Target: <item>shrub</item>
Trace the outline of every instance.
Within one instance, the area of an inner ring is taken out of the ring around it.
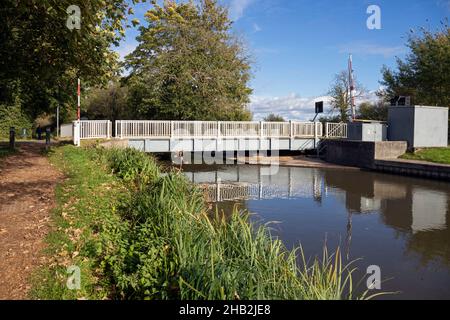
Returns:
[[[27,137],[31,137],[32,133],[32,122],[28,116],[23,112],[20,99],[16,97],[14,104],[10,105],[0,104],[0,138],[5,138],[9,137],[10,127],[16,127],[16,136],[21,135],[22,128],[27,130]]]

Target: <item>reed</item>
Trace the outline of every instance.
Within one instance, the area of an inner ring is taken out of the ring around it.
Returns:
[[[107,236],[106,239],[115,239],[116,243],[104,247],[109,248],[104,254],[102,264],[114,285],[117,297],[131,299],[206,299],[234,300],[239,299],[342,299],[365,298],[366,294],[355,297],[352,276],[355,269],[352,265],[343,263],[339,249],[331,255],[325,247],[322,259],[314,259],[310,262],[306,261],[302,248],[290,251],[285,248],[281,241],[272,237],[267,226],[257,226],[252,224],[248,213],[235,208],[227,218],[218,212],[213,216],[207,213],[202,193],[177,172],[161,175],[155,160],[136,151],[111,150],[101,152],[101,156],[115,173],[129,183],[138,186],[132,198],[119,212],[127,228],[122,228],[120,236]]]

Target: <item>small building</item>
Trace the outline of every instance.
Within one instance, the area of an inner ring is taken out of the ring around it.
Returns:
[[[355,141],[369,141],[373,142],[386,141],[387,137],[387,127],[385,123],[376,121],[355,121],[357,122],[352,122],[348,124],[348,130],[347,139]]]
[[[409,149],[428,147],[447,147],[448,143],[448,119],[449,111],[447,107],[415,106],[396,106],[389,107],[388,116],[388,141],[407,141]]]

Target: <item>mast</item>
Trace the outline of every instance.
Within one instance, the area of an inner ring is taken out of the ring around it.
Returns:
[[[80,101],[81,85],[79,77],[77,80],[77,120],[80,121]]]
[[[349,58],[348,64],[349,82],[349,86],[350,106],[352,114],[352,120],[353,122],[356,118],[356,109],[354,93],[355,89],[355,84],[354,82],[352,60],[352,56],[350,53]]]

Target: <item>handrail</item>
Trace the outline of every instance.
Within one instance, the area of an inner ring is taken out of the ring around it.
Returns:
[[[207,138],[215,138],[219,137],[226,138],[307,138],[323,137],[323,125],[319,122],[263,122],[249,121],[243,122],[239,121],[168,121],[120,120],[116,122],[116,137],[121,138],[192,138],[200,137]]]

